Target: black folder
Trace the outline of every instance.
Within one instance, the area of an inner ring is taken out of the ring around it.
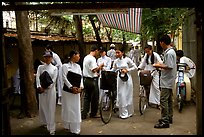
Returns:
[[[79,74],[75,73],[71,71],[68,71],[67,78],[70,83],[71,83],[73,87],[77,87],[80,88],[81,78],[82,76]],[[71,88],[70,90],[64,82],[63,90],[69,92],[71,92],[72,94]]]
[[[53,83],[52,79],[47,71],[45,71],[40,75],[39,79],[40,78],[41,87],[45,89],[49,87],[47,86],[49,86]]]

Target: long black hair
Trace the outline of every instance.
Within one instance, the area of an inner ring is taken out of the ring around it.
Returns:
[[[79,52],[75,50],[71,50],[69,53],[68,60],[67,62],[70,62],[72,56],[78,54],[79,54]]]
[[[125,47],[124,46],[116,48],[116,50],[121,50],[119,51],[123,52],[123,57],[126,57],[125,51]]]
[[[154,55],[152,51],[151,62],[151,64],[154,64]],[[144,48],[144,49],[148,48],[148,49],[152,50],[152,46],[147,44]],[[148,64],[149,64],[148,61],[149,55],[147,53],[146,62]]]

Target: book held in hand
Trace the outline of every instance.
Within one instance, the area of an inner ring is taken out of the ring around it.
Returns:
[[[80,88],[81,78],[82,76],[79,74],[75,73],[71,71],[68,71],[67,78],[69,82],[74,86],[72,87],[76,87]],[[67,86],[64,82],[63,90],[69,92],[71,92],[72,93],[71,89],[67,87]]]

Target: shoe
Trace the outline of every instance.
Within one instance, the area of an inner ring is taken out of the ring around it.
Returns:
[[[169,128],[169,124],[165,123],[160,123],[160,122],[156,124],[155,123],[154,128]]]
[[[49,135],[55,135],[55,131],[53,131],[49,133],[51,134]]]
[[[87,118],[87,116],[83,115],[81,116],[82,120],[83,120]]]
[[[61,105],[62,105],[61,101],[61,97],[58,98],[58,103],[56,104]]]
[[[64,129],[66,132],[70,132],[70,129],[64,128]]]
[[[156,108],[160,110],[161,109],[160,104],[159,106],[157,103]]]
[[[70,132],[69,135],[80,135],[80,132],[79,134]]]
[[[172,124],[173,122],[173,120],[171,118],[169,121],[169,124]],[[160,119],[157,121],[161,123],[162,121],[162,119]]]
[[[128,117],[119,116],[119,118],[123,119],[127,119]]]

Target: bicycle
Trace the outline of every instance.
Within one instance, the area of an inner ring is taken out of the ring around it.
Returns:
[[[153,71],[154,71],[156,70],[149,71],[151,70],[142,70],[139,72],[140,82],[139,98],[139,110],[141,115],[143,115],[149,103],[149,90],[152,80],[153,76],[152,75]]]
[[[116,113],[116,109],[118,109],[115,107],[116,99],[116,87],[117,73],[112,71],[102,71],[101,74],[102,77],[101,78],[100,88],[104,90],[108,90],[108,92],[105,92],[102,96],[99,104],[100,114],[100,115],[102,122],[106,124],[110,122],[112,115],[113,112]]]
[[[186,96],[186,84],[184,80],[184,72],[186,65],[187,64],[182,63],[178,63],[178,75],[177,79],[178,77],[178,82],[176,84],[176,96],[178,108],[178,109],[181,114],[183,107]]]

